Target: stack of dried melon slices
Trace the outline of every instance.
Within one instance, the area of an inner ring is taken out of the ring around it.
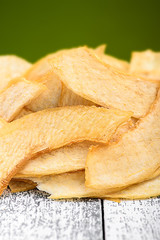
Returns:
[[[160,53],[149,50],[142,52],[133,52],[130,63],[105,54],[106,45],[101,45],[95,49],[88,48],[87,46],[70,49],[66,49],[50,54],[33,64],[15,56],[0,56],[0,162],[0,194],[9,185],[12,192],[25,191],[36,187],[50,194],[51,199],[92,197],[96,198],[125,199],[142,199],[160,195],[160,69]]]

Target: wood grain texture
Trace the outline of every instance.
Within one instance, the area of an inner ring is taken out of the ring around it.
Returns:
[[[102,225],[101,204],[100,200],[85,200],[63,201],[54,201],[46,198],[48,195],[44,193],[37,190],[33,190],[28,192],[17,193],[11,194],[9,190],[6,190],[2,197],[0,199],[0,239],[7,240],[23,240],[27,239],[32,240],[52,240],[93,240],[103,240],[102,231]]]
[[[89,240],[151,240],[160,240],[160,198],[138,201],[123,201],[119,203],[105,200],[103,201],[104,211],[102,211],[101,203],[99,200],[54,201],[46,198],[48,195],[37,190],[26,192],[12,194],[7,189],[0,199],[0,240],[23,240],[27,239],[32,240]],[[104,213],[104,226],[105,238],[103,238],[103,227],[102,218],[103,220],[102,212]]]
[[[113,202],[105,200],[104,203],[105,235],[105,239],[110,240],[159,240],[160,238],[160,198],[154,198],[156,199],[141,200],[127,201],[123,201],[120,203]]]

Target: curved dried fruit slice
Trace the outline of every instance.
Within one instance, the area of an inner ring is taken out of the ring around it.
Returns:
[[[78,95],[84,98],[94,102],[105,107],[111,107],[134,112],[134,117],[138,118],[144,116],[148,112],[151,105],[156,97],[159,86],[159,82],[153,82],[142,79],[136,77],[119,71],[107,64],[103,63],[100,59],[95,56],[93,52],[85,47],[77,48],[78,49],[69,50],[60,54],[55,58],[49,60],[53,70],[57,75],[62,82],[70,89]]]
[[[81,170],[85,168],[85,163],[87,156],[88,151],[90,146],[94,144],[95,143],[89,142],[84,142],[80,143],[77,143],[54,150],[48,153],[41,154],[41,155],[29,161],[14,177],[15,178],[37,177],[39,177],[49,175],[53,175],[62,173],[67,172]]]
[[[117,199],[121,198],[126,199],[142,199],[159,196],[160,194],[160,176],[151,180],[131,186],[121,191],[109,194],[106,194],[105,191],[93,189],[94,188],[87,188],[85,185],[85,175],[84,171],[76,171],[78,172],[70,173],[66,173],[58,175],[39,178],[33,178],[32,180],[36,182],[38,184],[37,188],[50,194],[51,194],[50,198],[54,199],[71,198],[78,198],[91,197],[106,198]]]
[[[105,53],[107,46],[106,44],[102,44],[100,45],[94,49],[95,54],[97,54],[99,56],[104,55],[102,54],[106,54]]]
[[[57,149],[52,151],[48,153],[41,154],[41,155],[35,158],[30,160],[16,175],[14,178],[24,177],[38,177],[48,175],[53,175],[68,172],[81,170],[85,168],[85,164],[89,147],[93,145],[97,145],[97,143],[91,142],[86,142],[86,141],[81,143],[77,143]],[[123,133],[128,131],[128,130],[135,125],[133,123],[130,119],[129,121],[122,124],[118,127],[116,131],[113,135],[110,141],[116,141],[120,138]]]
[[[18,78],[9,82],[8,86],[1,91],[0,94],[0,116],[6,120],[7,121],[11,121],[16,117],[23,107],[33,100],[35,98],[43,91],[44,91],[45,87],[41,84],[30,82],[23,78]]]
[[[128,132],[130,129],[134,128],[136,124],[136,120],[132,118],[130,119],[126,122],[125,122],[118,127],[116,131],[113,135],[111,139],[109,140],[109,144],[115,142],[119,141],[121,137],[122,137],[124,133]]]
[[[104,62],[107,64],[108,64],[122,71],[128,72],[130,65],[127,61],[119,59],[110,55],[106,54],[105,55],[106,46],[107,48],[106,44],[103,44],[94,49],[94,53]]]
[[[24,107],[14,119],[15,120],[25,116],[26,115],[31,114],[29,113],[34,113],[28,109],[25,108]]]
[[[160,195],[160,176],[159,176],[155,178],[135,185],[133,185],[125,189],[118,192],[113,193],[111,194],[107,194],[106,197],[115,198],[132,199],[144,199],[152,197],[155,197]]]
[[[79,171],[77,172],[60,174],[60,175],[41,177],[43,178],[32,178],[30,179],[36,183],[37,183],[37,188],[50,194],[52,195],[48,198],[56,199],[71,198],[75,198],[96,197],[105,197],[105,192],[100,190],[95,190],[90,188],[86,188],[84,182],[85,184],[85,176],[84,171]]]
[[[108,64],[122,71],[126,71],[125,72],[129,70],[129,66],[130,66],[128,62],[127,61],[116,58],[107,54],[105,54],[105,52],[107,45],[105,44],[103,44],[99,46],[95,49],[94,48],[94,53],[104,62],[107,64]]]
[[[154,52],[151,50],[145,50],[147,51],[137,52],[133,52],[132,54],[130,66],[130,72],[138,75],[141,76],[151,79],[159,80],[160,82],[160,52]]]
[[[66,87],[65,86],[63,83],[62,88],[61,95],[59,101],[58,106],[70,106],[79,105],[92,106],[96,105],[96,104],[76,94],[72,91]]]
[[[0,91],[6,87],[10,81],[14,78],[20,77],[21,75],[25,73],[25,71],[31,67],[31,64],[25,60],[19,57],[12,55],[3,55],[5,56],[0,56]]]
[[[2,118],[0,118],[0,129],[6,125],[8,123]]]
[[[148,115],[137,122],[136,127],[130,130],[125,134],[122,137],[119,142],[103,147],[92,147],[89,152],[87,157],[86,168],[86,186],[100,189],[104,189],[108,190],[121,187],[126,187],[130,185],[144,181],[153,177],[153,173],[159,168],[160,164],[160,100],[160,91],[159,91],[157,99],[153,105]]]
[[[120,124],[126,121],[130,118],[131,114],[130,112],[125,112],[118,110],[93,107],[79,106],[75,107],[70,107],[49,109],[30,114],[16,120],[9,124],[0,131],[0,193],[2,193],[10,180],[26,162],[40,152],[52,150],[63,146],[72,143],[85,140],[100,142],[105,143],[109,140],[116,129]]]
[[[42,110],[46,108],[50,108],[57,107],[61,92],[61,81],[57,78],[56,74],[51,71],[51,68],[48,62],[48,59],[57,56],[61,51],[65,51],[66,50],[62,50],[55,53],[50,54],[41,59],[34,64],[32,66],[25,74],[24,76],[27,80],[44,84],[46,86],[46,90],[43,92],[33,101],[27,106],[28,109],[35,112],[38,111]]]
[[[52,58],[56,58],[57,56],[63,52],[67,52],[69,50],[64,49],[48,55],[45,57],[41,59],[34,64],[32,66],[25,74],[24,76],[27,80],[34,81],[42,83],[47,87],[45,91],[42,93],[33,101],[27,106],[27,108],[33,111],[39,111],[44,109],[49,108],[57,107],[61,94],[62,83],[53,71],[51,71],[51,67],[49,63],[48,64],[48,60]],[[75,102],[84,103],[83,105],[95,105],[93,104],[89,104],[89,101],[86,100],[79,96],[78,96],[70,91],[67,93],[72,95],[71,96],[72,103],[75,99]],[[105,45],[102,45],[93,50],[94,51],[98,54],[102,54],[102,53],[105,49]],[[64,98],[66,99],[61,100],[62,103],[58,106],[61,106],[72,105],[71,103],[69,104],[67,96],[65,94]],[[73,104],[73,105],[79,105],[77,104]],[[64,101],[67,101],[67,102],[64,103]]]
[[[116,68],[117,69],[121,71],[128,72],[129,68],[129,63],[126,61],[119,59],[116,58],[112,56],[106,54],[102,54],[104,55],[99,56],[101,60],[107,64],[111,65],[111,66]]]
[[[59,97],[60,99],[62,85],[60,81],[53,72],[49,72],[38,81],[36,81],[42,83],[46,86],[46,90],[41,93],[37,98],[28,105],[27,106],[28,109],[35,112],[38,111],[48,108],[50,108],[57,107],[58,105]]]
[[[36,188],[37,184],[30,180],[22,179],[12,179],[9,184],[9,187],[12,193],[21,192],[31,190],[35,188]]]
[[[65,50],[67,49],[62,49],[64,50],[60,50],[56,52],[49,54],[45,56],[36,62],[25,72],[24,77],[28,80],[33,81],[37,81],[37,82],[41,81],[41,78],[42,80],[44,76],[50,72],[51,68],[50,64],[48,62],[49,59],[53,59],[52,58],[57,56],[63,52],[67,51]]]

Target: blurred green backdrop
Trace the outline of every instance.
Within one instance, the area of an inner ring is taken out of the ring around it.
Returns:
[[[25,58],[30,61],[34,61],[46,54],[62,48],[67,48],[86,44],[92,47],[95,47],[103,42],[108,44],[107,52],[120,58],[129,59],[131,50],[142,50],[149,48],[160,52],[160,0],[133,0],[100,0],[96,1],[92,0],[68,0],[64,1],[60,0],[55,1],[53,0],[29,0],[25,1],[21,0],[0,0],[0,54],[16,54]]]

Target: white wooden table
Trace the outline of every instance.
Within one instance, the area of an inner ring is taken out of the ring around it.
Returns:
[[[160,200],[159,198],[140,201],[123,201],[120,203],[92,199],[86,200],[60,201],[54,201],[46,198],[48,195],[37,190],[34,190],[27,192],[11,194],[9,190],[6,190],[4,195],[0,199],[0,240],[45,240],[103,240],[140,240],[160,240]]]

